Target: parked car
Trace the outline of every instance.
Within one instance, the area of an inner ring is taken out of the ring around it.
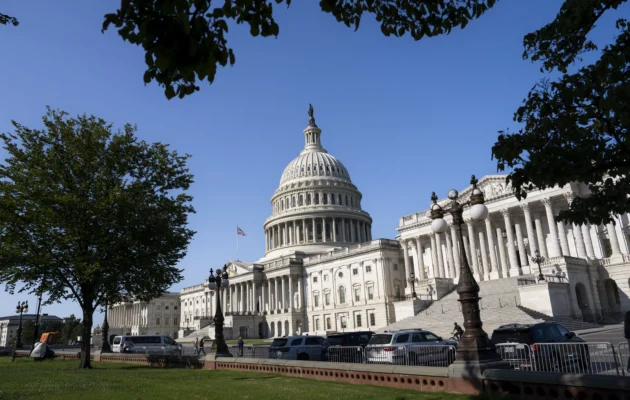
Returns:
[[[504,325],[494,330],[491,340],[497,347],[497,352],[516,369],[525,370],[567,372],[576,372],[590,368],[590,356],[588,346],[585,341],[574,333],[569,331],[560,324],[553,322],[542,322],[534,324],[514,324]]]
[[[283,338],[275,338],[269,348],[269,359],[310,360],[322,361],[322,351],[325,338],[321,336],[304,336],[291,336]]]
[[[445,340],[439,336],[429,331],[421,329],[414,330],[405,330],[381,333],[372,336],[368,345],[365,350],[367,363],[381,363],[401,365],[447,366],[454,361],[457,342],[450,340]]]
[[[373,334],[371,331],[355,331],[357,332],[332,333],[328,334],[323,344],[323,360],[337,362],[363,362],[363,350],[368,344]]]
[[[112,351],[116,353],[143,353],[166,354],[175,354],[179,355],[183,354],[183,346],[168,336],[164,335],[147,335],[139,336],[125,335],[123,336],[115,336],[113,342]]]

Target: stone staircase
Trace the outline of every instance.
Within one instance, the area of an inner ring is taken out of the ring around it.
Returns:
[[[570,330],[578,330],[599,327],[599,325],[566,318],[556,318],[521,306],[517,280],[521,278],[530,278],[534,276],[524,276],[503,279],[478,282],[480,289],[480,309],[484,330],[490,335],[499,326],[512,323],[531,324],[544,321],[553,321],[561,324]],[[457,292],[453,291],[433,303],[415,316],[403,319],[378,330],[378,332],[416,328],[426,329],[446,338],[451,337],[454,321],[463,326],[463,318]]]

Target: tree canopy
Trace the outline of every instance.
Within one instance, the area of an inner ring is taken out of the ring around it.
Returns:
[[[516,132],[501,131],[492,152],[498,163],[499,170],[510,170],[508,179],[519,199],[527,196],[527,191],[537,188],[542,189],[578,181],[587,185],[591,192],[575,198],[568,210],[560,211],[559,218],[574,222],[599,224],[611,221],[614,215],[630,212],[630,143],[629,138],[630,116],[630,35],[628,22],[620,18],[616,24],[618,34],[613,43],[604,47],[601,52],[601,58],[591,65],[582,66],[574,72],[568,72],[568,67],[586,51],[596,50],[597,46],[586,37],[605,12],[615,9],[627,0],[566,0],[555,20],[537,31],[524,38],[525,56],[543,63],[542,70],[563,72],[555,82],[545,78],[534,86],[514,115],[514,121],[524,126]]]
[[[122,131],[112,132],[112,125],[97,117],[82,115],[71,119],[66,112],[48,109],[43,119],[45,130],[32,129],[13,121],[15,132],[0,134],[9,157],[0,167],[0,281],[5,282],[7,291],[13,292],[19,283],[22,291],[47,293],[45,304],[70,299],[76,301],[82,309],[83,338],[90,338],[94,311],[106,302],[112,303],[127,298],[147,300],[157,297],[182,278],[181,271],[175,266],[184,255],[194,232],[186,228],[188,215],[194,211],[190,203],[192,199],[186,192],[193,180],[186,166],[188,155],[181,156],[161,143],[149,144],[134,137],[136,128],[127,123]],[[89,367],[89,340],[83,339],[82,366]]]

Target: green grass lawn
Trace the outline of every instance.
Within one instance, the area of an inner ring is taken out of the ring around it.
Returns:
[[[29,359],[17,359],[12,363],[10,357],[0,357],[0,400],[24,399],[51,400],[87,399],[92,400],[102,400],[207,399],[271,399],[275,400],[339,399],[347,400],[386,399],[406,400],[417,399],[433,400],[448,399],[481,399],[481,397],[421,392],[364,385],[327,382],[262,373],[247,373],[227,371],[210,371],[187,369],[164,369],[113,363],[93,363],[93,370],[77,370],[78,361],[58,360],[37,363]]]

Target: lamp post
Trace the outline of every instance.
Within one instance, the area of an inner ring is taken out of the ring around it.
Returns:
[[[28,312],[28,301],[23,301],[25,302],[18,302],[18,304],[16,308],[16,313],[20,314],[19,324],[17,332],[16,342],[15,347],[20,350],[23,346],[21,338],[22,332],[22,317],[23,313]]]
[[[215,290],[217,295],[217,301],[215,314],[214,318],[215,330],[216,354],[215,358],[222,357],[232,357],[224,340],[223,329],[224,318],[221,306],[220,297],[220,293],[222,286],[226,288],[229,284],[229,277],[227,271],[227,265],[225,265],[223,270],[219,269],[215,272],[210,268],[210,275],[208,279],[208,288],[211,290]]]
[[[545,262],[545,257],[541,256],[539,250],[535,250],[535,256],[531,258],[532,262],[536,263],[538,266],[539,272],[538,281],[545,281],[544,275],[542,274],[541,263]]]
[[[102,327],[102,334],[101,353],[111,353],[112,351],[109,341],[109,335],[108,312],[108,302],[106,299],[105,306],[104,319]]]
[[[452,217],[453,223],[460,249],[460,277],[456,288],[463,313],[465,331],[457,348],[455,368],[462,368],[462,364],[466,364],[466,370],[476,363],[475,371],[479,371],[482,364],[499,363],[500,360],[494,346],[483,329],[480,316],[479,301],[479,287],[473,276],[468,260],[464,251],[464,245],[462,233],[463,216],[464,208],[470,205],[470,216],[477,221],[484,220],[488,214],[488,210],[484,203],[484,194],[477,186],[478,181],[473,174],[470,182],[473,188],[470,198],[467,202],[461,204],[457,201],[459,194],[454,188],[448,192],[448,197],[452,202],[449,208],[445,210],[436,203],[438,199],[434,191],[431,198],[432,202],[430,212],[430,217],[433,221],[430,228],[436,233],[444,233],[447,228],[447,223],[443,218],[445,213],[449,213]]]
[[[412,285],[412,298],[415,299],[417,298],[417,294],[415,290],[415,285],[418,281],[418,279],[416,277],[414,272],[413,271],[410,273],[410,277],[406,280]]]
[[[31,352],[32,352],[39,337],[39,322],[41,306],[42,296],[41,291],[39,294],[37,310],[36,319],[35,323],[33,336],[31,348]]]

